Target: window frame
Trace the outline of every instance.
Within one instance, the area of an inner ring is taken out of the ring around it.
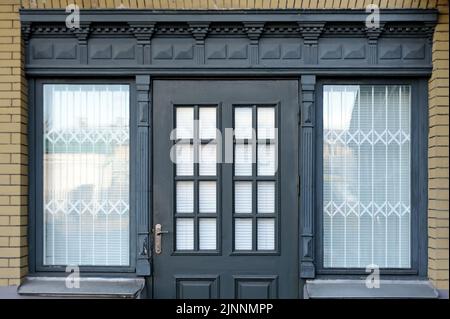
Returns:
[[[54,276],[66,274],[66,265],[44,265],[43,248],[44,244],[43,205],[44,184],[43,173],[43,127],[44,105],[43,96],[44,85],[61,84],[72,85],[129,85],[129,128],[130,132],[129,191],[130,210],[129,217],[129,266],[79,266],[79,271],[85,274],[106,273],[110,274],[121,273],[121,275],[134,275],[136,268],[137,227],[135,189],[136,177],[137,125],[136,96],[136,88],[134,79],[126,78],[104,78],[88,79],[73,77],[69,78],[47,79],[29,79],[29,95],[30,99],[29,108],[29,157],[30,179],[29,206],[30,216],[28,241],[30,249],[29,268],[31,273],[50,273]]]
[[[197,104],[189,103],[178,103],[172,102],[170,106],[173,115],[172,122],[172,129],[177,129],[177,108],[189,107],[193,108],[193,136],[191,139],[193,147],[193,175],[177,175],[177,164],[172,162],[173,190],[173,194],[172,198],[173,204],[173,209],[171,213],[172,219],[173,248],[172,255],[181,256],[209,256],[220,255],[222,252],[222,192],[223,192],[221,163],[216,163],[216,175],[200,175],[199,158],[199,146],[209,139],[201,139],[199,136],[200,129],[195,127],[195,120],[199,124],[199,109],[202,107],[214,107],[216,110],[216,130],[222,131],[222,103],[201,103]],[[190,250],[176,250],[176,235],[176,221],[180,218],[194,219],[194,249]],[[203,181],[216,181],[216,213],[199,213],[199,184]],[[178,213],[176,210],[176,184],[181,181],[193,182],[193,199],[194,211],[191,213]],[[203,250],[199,249],[200,239],[199,220],[202,218],[211,218],[216,219],[216,249]],[[211,140],[215,140],[216,150],[216,156],[222,153],[221,144],[218,140],[218,135],[216,138]],[[173,148],[181,139],[176,138],[171,143]],[[198,143],[196,148],[195,143]],[[195,160],[197,156],[197,163]]]
[[[236,129],[236,109],[241,108],[251,108],[252,114],[252,131],[256,134],[254,139],[250,142],[255,144],[255,162],[252,161],[252,175],[235,175],[235,160],[237,140],[233,132],[233,145],[232,150],[233,162],[231,166],[232,176],[232,185],[231,194],[232,202],[231,206],[232,226],[231,241],[232,249],[231,256],[256,256],[281,255],[281,233],[280,229],[281,197],[280,191],[281,187],[281,126],[280,101],[268,101],[265,103],[254,104],[250,103],[241,103],[233,104],[231,108],[232,116],[232,128],[234,133]],[[258,147],[259,143],[257,122],[258,116],[258,108],[270,108],[274,107],[274,121],[276,138],[274,137],[275,142],[276,170],[274,175],[258,175]],[[235,208],[235,186],[237,182],[250,182],[252,186],[252,213],[236,213]],[[274,182],[275,187],[274,200],[274,213],[265,214],[258,213],[257,204],[258,206],[258,182]],[[257,243],[258,219],[274,219],[274,250],[258,250]],[[238,250],[235,248],[236,244],[236,219],[252,219],[252,249],[248,250]]]
[[[316,149],[315,153],[317,166],[315,170],[316,193],[315,206],[316,215],[315,219],[316,245],[316,267],[317,277],[334,277],[338,276],[359,277],[369,275],[364,268],[325,268],[323,262],[323,150],[323,85],[411,85],[411,136],[410,179],[411,213],[411,268],[380,268],[380,274],[395,278],[427,278],[427,254],[428,244],[427,219],[428,197],[428,160],[427,156],[428,148],[428,90],[427,79],[421,78],[379,78],[375,79],[361,78],[342,78],[336,79],[326,78],[317,80],[316,95],[317,106],[314,114],[317,120],[315,137],[316,141]]]

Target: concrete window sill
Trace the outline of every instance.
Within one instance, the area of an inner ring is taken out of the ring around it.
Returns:
[[[318,299],[323,299],[327,298],[336,299],[359,298],[360,299],[380,299],[385,298],[402,299],[409,298],[432,299],[439,298],[439,293],[428,280],[381,280],[379,288],[367,288],[364,280],[325,280],[319,279],[317,280],[311,280],[307,282],[304,288],[305,298]]]
[[[146,281],[142,278],[108,278],[86,277],[80,277],[79,288],[70,288],[66,287],[66,277],[38,277],[28,276],[25,280],[17,289],[17,293],[23,296],[46,297],[55,297],[60,298],[64,297],[73,298],[140,298]]]

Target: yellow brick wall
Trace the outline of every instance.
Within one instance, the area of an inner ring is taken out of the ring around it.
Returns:
[[[17,285],[27,272],[27,190],[27,145],[26,134],[27,130],[26,83],[23,75],[22,50],[20,35],[20,23],[18,11],[20,7],[20,0],[0,0],[0,285]]]
[[[428,252],[429,266],[429,276],[438,288],[448,289],[449,285],[449,164],[449,5],[447,0],[438,1],[438,8],[440,12],[438,24],[434,34],[433,51],[433,73],[429,83],[429,181],[429,214],[428,218],[429,228],[429,248]]]
[[[120,7],[142,9],[140,8],[159,9],[256,9],[310,9],[337,8],[341,9],[350,8],[365,8],[367,4],[376,4],[383,8],[435,8],[437,4],[438,0],[23,0],[24,6],[34,8],[58,8],[66,6],[69,3],[74,3],[83,8],[115,8]]]
[[[448,158],[449,144],[449,105],[448,22],[448,0],[255,0],[21,0],[0,0],[0,285],[16,285],[26,273],[27,261],[26,227],[27,223],[27,151],[26,138],[27,104],[26,83],[23,76],[20,39],[18,10],[21,4],[26,8],[63,8],[69,3],[76,3],[82,8],[100,8],[173,9],[270,9],[279,8],[283,9],[364,8],[367,4],[374,3],[383,8],[439,8],[439,23],[436,29],[433,48],[433,74],[429,82],[430,131],[429,138],[429,276],[438,288],[448,289],[449,281],[449,235],[448,231],[449,211],[449,162]]]

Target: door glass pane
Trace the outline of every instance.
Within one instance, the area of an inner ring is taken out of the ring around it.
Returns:
[[[216,137],[216,108],[214,107],[200,107],[199,110],[199,135],[200,139],[215,139]]]
[[[194,111],[193,107],[176,107],[176,135],[178,139],[192,139],[194,134]]]
[[[44,116],[43,131],[43,139],[44,208],[44,257],[43,261],[45,265],[129,266],[129,142],[129,85],[70,85],[43,85],[44,96],[43,107]]]
[[[411,264],[410,224],[411,220],[410,191],[410,151],[411,133],[410,129],[411,95],[410,86],[398,85],[324,85],[323,120],[324,125],[323,136],[323,197],[324,267],[349,267],[364,268],[368,265],[377,265],[381,268],[409,268]]]
[[[258,139],[275,139],[275,108],[271,107],[258,107],[257,116],[257,131]]]
[[[252,144],[235,144],[235,157],[234,162],[235,176],[252,176]]]
[[[194,250],[194,224],[193,219],[189,218],[176,218],[176,250]]]
[[[252,139],[252,108],[250,107],[237,107],[239,108],[235,108],[235,120],[234,118],[235,124],[235,138],[238,139]]]
[[[214,176],[216,175],[217,157],[217,146],[218,145],[209,143],[210,144],[204,144],[200,146],[199,162],[199,174],[202,176]]]
[[[258,250],[275,250],[275,224],[274,219],[270,218],[259,218],[257,222],[257,246]]]
[[[189,132],[193,134],[183,133],[183,135],[190,138],[190,146],[188,155],[186,155],[177,171],[186,176],[193,176],[176,182],[176,213],[188,213],[193,214],[194,218],[187,218],[183,217],[176,220],[177,234],[177,250],[216,250],[217,216],[218,211],[217,202],[217,142],[216,138],[217,116],[217,106],[210,106],[206,107],[196,105],[192,107],[177,107],[177,114],[176,129],[182,128],[181,132]],[[199,214],[207,214],[212,217],[204,218],[199,218]],[[198,161],[196,165],[191,165],[194,161]]]
[[[235,221],[235,250],[252,250],[252,219],[248,218],[236,218]]]
[[[275,174],[276,164],[276,148],[274,144],[258,144],[258,157],[257,170],[259,176],[272,176]]]
[[[201,218],[199,221],[199,249],[202,250],[216,250],[216,219],[214,218]]]
[[[199,182],[199,212],[202,213],[215,213],[216,211],[216,182],[214,181],[203,181]]]
[[[176,182],[176,213],[194,213],[194,186],[193,182],[188,181]]]
[[[194,146],[190,144],[182,144],[178,143],[175,147],[176,147],[176,174],[179,176],[192,176],[194,173],[194,164],[193,166],[194,158]]]
[[[257,187],[257,207],[258,213],[275,213],[275,182],[258,182]]]
[[[234,209],[235,213],[252,213],[252,182],[235,182],[234,197]]]

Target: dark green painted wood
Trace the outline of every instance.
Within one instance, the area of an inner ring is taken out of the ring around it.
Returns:
[[[197,81],[193,80],[177,81],[155,80],[153,84],[153,152],[154,156],[153,165],[153,224],[160,223],[170,233],[162,235],[162,254],[153,256],[153,292],[155,298],[279,298],[299,298],[301,288],[298,272],[298,200],[296,188],[298,169],[298,81],[294,80],[226,80]],[[232,164],[220,164],[221,180],[217,193],[222,196],[222,204],[218,211],[221,221],[221,238],[217,252],[186,253],[174,252],[174,167],[169,157],[169,152],[173,142],[168,138],[174,122],[174,105],[219,105],[221,109],[221,128],[232,128],[233,105],[256,105],[278,105],[280,110],[279,133],[279,196],[277,200],[279,218],[278,249],[274,252],[257,252],[237,253],[233,252],[233,228],[232,217],[233,187]]]

